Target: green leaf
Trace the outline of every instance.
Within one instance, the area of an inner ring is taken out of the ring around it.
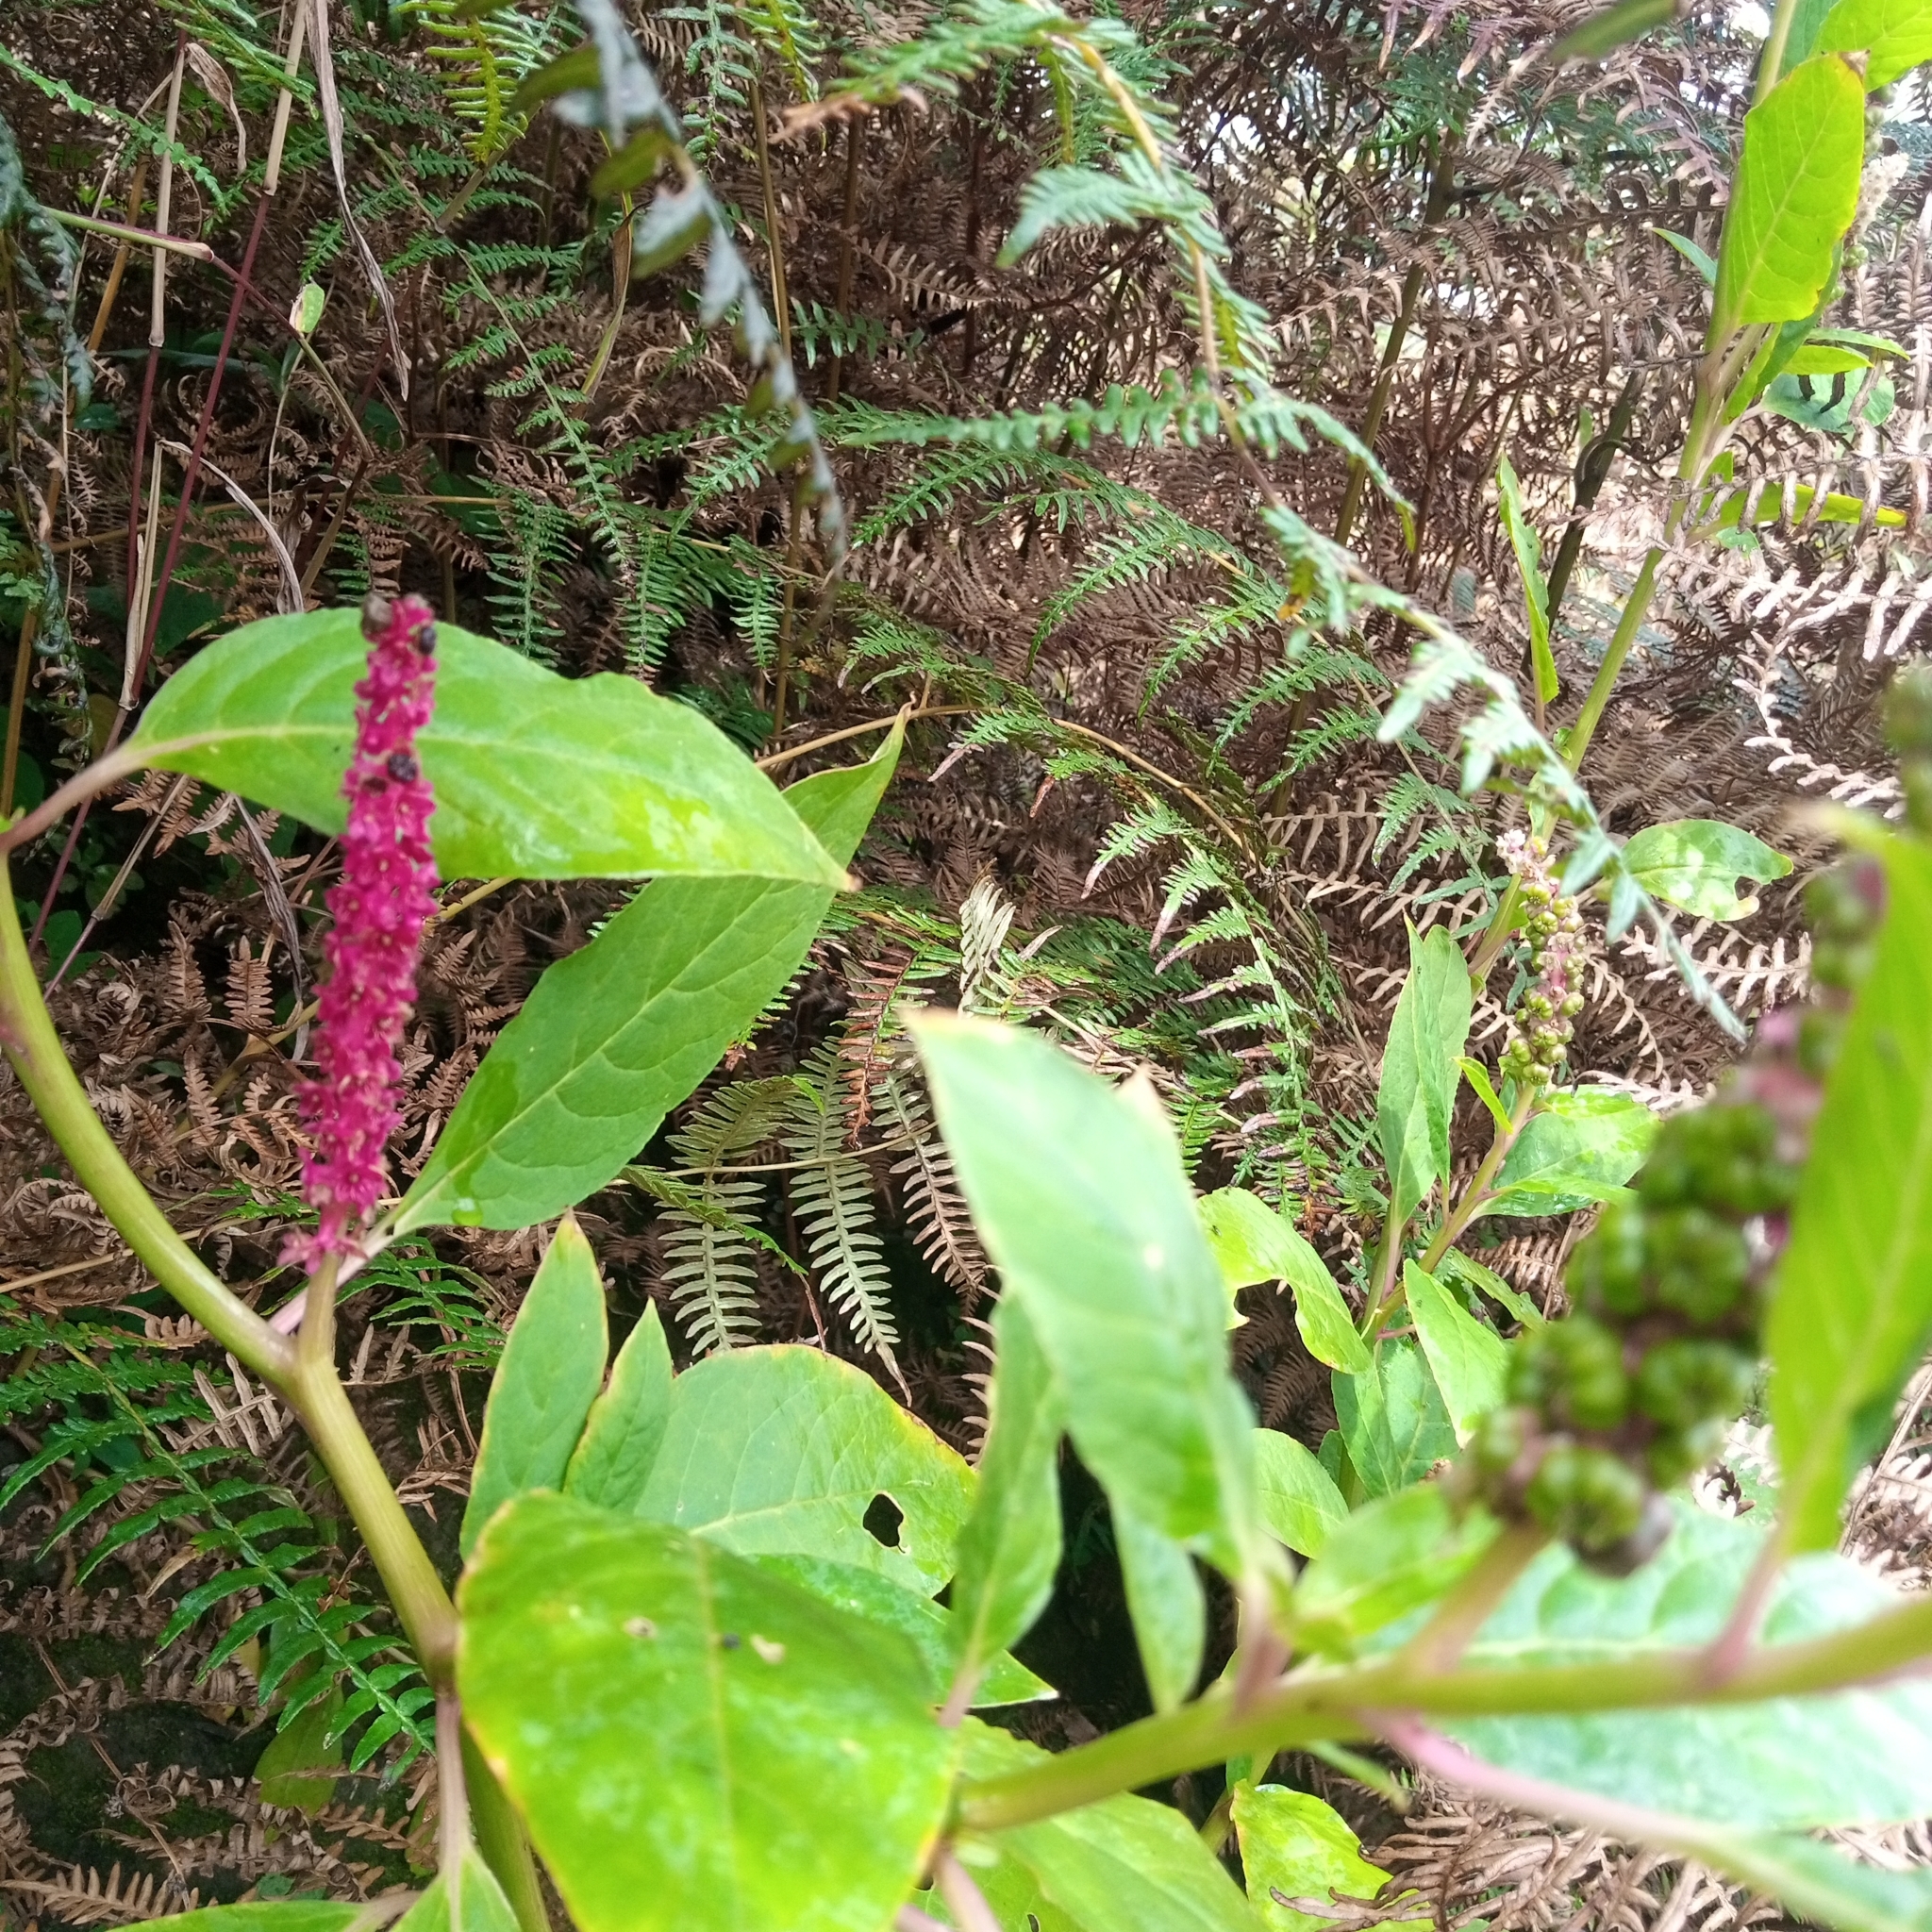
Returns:
[[[1795,376],[1819,376],[1857,372],[1871,367],[1870,359],[1853,350],[1813,341],[1796,351],[1784,367],[1783,373]]]
[[[1671,1849],[1679,1850],[1752,1890],[1779,1900],[1807,1924],[1830,1926],[1840,1932],[1932,1932],[1932,1874],[1922,1868],[1901,1872],[1885,1869],[1853,1858],[1830,1845],[1797,1835],[1747,1835],[1704,1826],[1681,1831]]]
[[[341,1768],[341,1739],[332,1739],[330,1734],[344,1701],[338,1688],[324,1698],[304,1707],[275,1735],[256,1765],[263,1804],[297,1809],[312,1819],[332,1801]]]
[[[1795,0],[1777,77],[1781,77],[1809,58],[1818,49],[1818,39],[1824,21],[1832,9],[1835,0]]]
[[[1390,1874],[1362,1857],[1359,1840],[1338,1812],[1313,1794],[1243,1780],[1234,1788],[1232,1810],[1250,1901],[1272,1932],[1321,1932],[1334,1922],[1334,1913],[1295,1909],[1289,1901],[1306,1898],[1324,1905],[1343,1899],[1374,1900],[1389,1880]]]
[[[930,1595],[951,1576],[955,1543],[973,1503],[974,1476],[962,1459],[860,1370],[811,1347],[784,1345],[728,1350],[708,1357],[674,1379],[664,1438],[642,1491],[630,1506],[635,1514],[701,1533],[707,1540],[747,1557],[769,1553],[814,1556],[873,1571]],[[902,1513],[896,1544],[888,1548],[864,1526],[865,1514],[882,1494]]]
[[[466,1845],[454,1873],[445,1867],[396,1924],[394,1932],[518,1932],[518,1921],[498,1882],[473,1845]]]
[[[1652,825],[1634,835],[1624,846],[1624,866],[1653,896],[1692,915],[1728,921],[1745,917],[1758,909],[1757,896],[1741,896],[1736,889],[1740,878],[1766,884],[1790,874],[1793,861],[1737,826],[1712,820],[1684,820]]]
[[[1457,1522],[1436,1484],[1424,1484],[1370,1502],[1335,1527],[1322,1552],[1304,1572],[1292,1595],[1291,1610],[1297,1643],[1333,1657],[1352,1657],[1364,1640],[1441,1595],[1470,1566],[1496,1533],[1496,1522],[1476,1510]]]
[[[951,1598],[959,1644],[958,1674],[970,1688],[988,1660],[1029,1629],[1051,1596],[1062,1544],[1058,1450],[1064,1426],[1063,1407],[1045,1357],[1016,1298],[1004,1297],[993,1313],[994,1370],[989,1398],[989,1425],[972,1513],[960,1532]]]
[[[1721,248],[1711,339],[1720,342],[1740,326],[1798,320],[1815,311],[1832,267],[1834,250],[1856,212],[1863,156],[1865,89],[1856,72],[1838,54],[1824,54],[1807,61],[1785,76],[1745,118],[1744,141]]]
[[[1625,43],[1676,18],[1676,0],[1614,0],[1612,4],[1594,12],[1555,42],[1548,57],[1557,65],[1571,58],[1599,58]]]
[[[819,885],[731,879],[658,879],[613,917],[590,944],[550,967],[484,1057],[396,1216],[397,1232],[446,1222],[503,1228],[533,1225],[608,1184],[654,1135],[666,1114],[690,1094],[790,980],[815,938],[833,893]],[[813,774],[782,796],[839,864],[849,861],[895,768],[904,730],[896,726],[878,755],[862,765]]]
[[[1241,1892],[1185,1818],[1172,1807],[1122,1795],[1000,1833],[992,1840],[961,1840],[957,1852],[1008,1932],[1028,1932],[1028,1911],[1039,1920],[1041,1932],[1257,1932],[1257,1923]],[[1048,1753],[970,1719],[964,1728],[968,1769],[981,1778],[1024,1773],[1048,1762]]]
[[[1932,5],[1925,0],[1839,0],[1826,15],[1815,47],[1818,52],[1863,52],[1868,56],[1863,85],[1872,91],[1887,86],[1932,58]]]
[[[1116,1504],[1112,1507],[1112,1526],[1139,1654],[1156,1711],[1174,1709],[1192,1695],[1199,1679],[1206,1644],[1206,1599],[1200,1578],[1184,1546]]]
[[[1421,941],[1409,930],[1410,970],[1396,1006],[1383,1059],[1377,1104],[1379,1141],[1391,1181],[1391,1220],[1398,1227],[1450,1170],[1450,1124],[1472,1008],[1468,967],[1444,924],[1438,924]]]
[[[957,1678],[955,1663],[960,1643],[957,1614],[919,1592],[873,1571],[806,1556],[768,1555],[753,1558],[758,1566],[793,1583],[845,1614],[882,1625],[913,1644],[927,1673],[931,1704],[944,1702]],[[1007,1653],[991,1655],[966,1708],[984,1708],[1045,1700],[1058,1695],[1051,1686]]]
[[[1510,1115],[1495,1090],[1487,1068],[1482,1062],[1463,1055],[1457,1058],[1457,1065],[1464,1078],[1486,1108],[1500,1132],[1507,1134],[1515,1130]]]
[[[1116,1505],[1236,1574],[1273,1557],[1259,1536],[1253,1491],[1251,1408],[1230,1371],[1222,1274],[1202,1230],[1172,1127],[1151,1089],[1138,1084],[1115,1091],[1039,1036],[957,1016],[926,1013],[914,1022],[941,1130],[978,1227],[1008,1294],[1022,1306],[1064,1397],[1068,1429],[1082,1458]]]
[[[1651,231],[1669,244],[1695,268],[1707,285],[1714,287],[1717,275],[1717,263],[1709,254],[1690,239],[1664,228],[1653,225]]]
[[[356,1901],[292,1899],[252,1901],[233,1906],[206,1907],[147,1923],[169,1927],[171,1932],[353,1932],[357,1926],[374,1924],[368,1904]]]
[[[656,1303],[651,1303],[631,1331],[611,1368],[608,1384],[591,1404],[584,1428],[564,1473],[563,1489],[584,1502],[626,1510],[642,1491],[667,1428],[675,1372]]]
[[[1495,1196],[1481,1208],[1484,1215],[1540,1217],[1567,1212],[1614,1197],[1642,1164],[1657,1129],[1657,1116],[1633,1097],[1606,1088],[1552,1089],[1512,1146],[1495,1178]]]
[[[1550,643],[1547,581],[1543,574],[1539,535],[1526,516],[1518,478],[1506,455],[1499,459],[1497,475],[1502,523],[1515,556],[1524,592],[1525,611],[1531,637],[1532,660],[1540,696],[1545,704],[1558,695],[1559,685]]]
[[[1501,1338],[1476,1321],[1435,1278],[1411,1260],[1404,1266],[1405,1292],[1422,1346],[1459,1442],[1466,1442],[1476,1422],[1502,1404],[1505,1389],[1507,1350]]]
[[[1349,1514],[1342,1493],[1318,1458],[1295,1439],[1275,1430],[1257,1429],[1255,1440],[1257,1491],[1262,1519],[1271,1533],[1291,1549],[1308,1558],[1320,1556],[1335,1527]]]
[[[1754,492],[1748,489],[1729,492],[1714,516],[1699,524],[1690,536],[1704,541],[1723,531],[1740,527],[1747,500]],[[1824,504],[1814,522],[1857,525],[1864,516],[1863,499],[1841,492],[1827,492]],[[1758,492],[1752,518],[1754,526],[1774,524],[1785,515],[1783,491],[1772,488]],[[1792,492],[1791,519],[1799,523],[1808,518],[1816,491],[1812,485],[1798,485]],[[1875,509],[1874,521],[1879,527],[1903,527],[1907,520],[1904,510],[1881,506]]]
[[[573,1217],[559,1223],[519,1312],[492,1384],[461,1533],[460,1548],[467,1558],[484,1524],[508,1498],[536,1489],[561,1489],[569,1463],[603,1381],[609,1348],[603,1287],[592,1250]]]
[[[911,1646],[873,1623],[859,1623],[709,1541],[541,1492],[519,1499],[493,1521],[460,1588],[463,1638],[458,1672],[466,1722],[512,1798],[581,1932],[837,1932],[889,1924],[945,1813],[957,1739],[933,1722],[926,1674]]]
[[[836,890],[844,874],[744,754],[691,707],[656,695],[632,677],[610,674],[568,680],[510,650],[448,625],[438,625],[436,709],[418,744],[437,798],[430,837],[444,877],[682,874],[786,878]],[[155,696],[127,747],[158,768],[187,773],[335,834],[345,823],[341,789],[353,743],[357,684],[369,651],[356,612],[339,609],[264,619],[243,626],[194,656]]]
[[[1368,1355],[1340,1289],[1319,1254],[1285,1216],[1245,1189],[1226,1188],[1202,1197],[1197,1204],[1205,1230],[1229,1291],[1264,1281],[1285,1279],[1294,1293],[1297,1330],[1311,1355],[1326,1365],[1354,1373],[1368,1366]]]
[[[1353,1375],[1337,1372],[1332,1378],[1338,1423],[1351,1463],[1372,1498],[1407,1489],[1457,1449],[1455,1432],[1425,1357],[1414,1341],[1396,1340],[1379,1344],[1370,1370]]]
[[[1485,1266],[1452,1247],[1444,1253],[1438,1264],[1438,1275],[1460,1281],[1494,1301],[1524,1325],[1540,1325],[1545,1319],[1535,1304]]]
[[[1823,1548],[1838,1538],[1840,1506],[1857,1468],[1883,1442],[1903,1381],[1921,1359],[1932,1322],[1932,848],[1900,841],[1885,855],[1890,902],[1872,971],[1859,991],[1813,1133],[1786,1252],[1774,1279],[1766,1333],[1773,1368],[1770,1403],[1784,1478],[1786,1524],[1795,1549]]]
[[[594,89],[601,84],[602,73],[598,50],[590,42],[555,58],[524,79],[509,102],[511,115],[523,114],[562,94]]]
[[[1650,1710],[1456,1720],[1443,1725],[1478,1757],[1515,1771],[1625,1802],[1756,1831],[1913,1820],[1932,1811],[1932,1682],[1908,1677],[1833,1693]],[[1717,1638],[1770,1534],[1748,1519],[1719,1519],[1680,1498],[1673,1533],[1652,1560],[1626,1579],[1599,1576],[1558,1545],[1539,1557],[1472,1645],[1465,1661],[1471,1670],[1641,1660],[1647,1653],[1704,1648]],[[1797,1641],[1854,1625],[1901,1603],[1899,1595],[1835,1553],[1799,1557],[1780,1576],[1759,1639],[1767,1645]],[[1382,1641],[1393,1646],[1407,1632],[1389,1631]]]

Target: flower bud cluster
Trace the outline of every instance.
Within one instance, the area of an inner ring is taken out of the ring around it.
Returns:
[[[1546,842],[1519,829],[1505,834],[1498,843],[1499,855],[1518,884],[1525,914],[1523,930],[1530,950],[1531,984],[1513,1016],[1499,1065],[1503,1075],[1522,1087],[1548,1085],[1563,1062],[1584,998],[1578,987],[1583,924],[1576,899],[1562,896],[1550,867]]]

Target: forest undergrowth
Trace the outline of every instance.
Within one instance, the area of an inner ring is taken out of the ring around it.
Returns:
[[[1860,352],[1775,379],[1702,527],[1664,526],[1703,329],[1706,278],[1765,20],[1699,1],[1590,59],[1556,45],[1589,9],[1542,0],[1136,0],[1074,18],[1033,1],[704,0],[625,11],[776,333],[747,363],[648,220],[643,168],[519,88],[583,38],[563,0],[291,0],[0,3],[0,303],[5,305],[0,679],[10,678],[0,815],[53,791],[207,641],[256,617],[416,591],[443,618],[573,675],[616,670],[696,707],[786,783],[907,734],[894,780],[803,969],[614,1182],[579,1209],[622,1321],[658,1305],[678,1363],[737,1342],[805,1340],[858,1365],[968,1457],[983,1439],[991,1279],[908,1039],[907,1015],[947,1006],[1038,1028],[1104,1073],[1149,1069],[1200,1190],[1240,1185],[1288,1208],[1357,1304],[1384,1207],[1375,1078],[1413,928],[1476,945],[1510,885],[1498,844],[1524,800],[1461,786],[1465,698],[1376,736],[1432,610],[1532,694],[1538,724],[1574,725],[1656,542],[1665,560],[1580,773],[1608,834],[1692,820],[1738,827],[1740,870],[1675,899],[1674,934],[1591,903],[1569,1059],[1579,1088],[1668,1113],[1707,1093],[1755,1016],[1804,994],[1810,954],[1801,895],[1833,848],[1818,805],[1891,806],[1901,793],[1877,722],[1891,675],[1926,654],[1932,122],[1922,75],[1883,95],[1829,320]],[[7,1924],[116,1924],[237,1897],[366,1896],[422,1869],[434,1831],[425,1729],[366,1557],[291,1416],[156,1290],[8,1079],[0,1088],[0,1903]],[[61,1037],[123,1151],[214,1271],[267,1310],[295,1289],[281,1244],[302,1219],[298,1108],[336,842],[189,777],[151,771],[17,854],[15,877]],[[471,1225],[459,1199],[362,1272],[341,1314],[351,1396],[431,1550],[451,1568],[490,1376],[542,1242]],[[1713,1928],[1775,1918],[1697,1868],[1306,1754],[1282,1759],[1451,1925]],[[461,1091],[539,978],[623,909],[632,886],[450,879],[424,950],[393,1176],[424,1172]],[[1052,1608],[1019,1654],[1061,1692],[1012,1723],[1061,1747],[1148,1710],[1102,1493],[1069,1461],[1067,1547]],[[1932,1391],[1919,1382],[1846,1529],[1847,1548],[1915,1588],[1932,1577]],[[1585,1211],[1485,1220],[1463,1244],[1473,1303],[1502,1327],[1557,1310]],[[1232,1346],[1260,1421],[1318,1447],[1338,1418],[1286,1294],[1248,1288]],[[1469,1053],[1494,1063],[1524,979],[1506,958],[1477,999]],[[1745,1424],[1703,1489],[1712,1508],[1752,1507],[1763,1448]],[[1458,1186],[1489,1144],[1484,1108],[1465,1093],[1454,1131]],[[328,1734],[345,1710],[380,1719],[379,1743],[352,1770]],[[1932,1857],[1915,1827],[1867,1846],[1882,1858]],[[1199,1823],[1215,1793],[1186,1778],[1169,1795]],[[1233,1647],[1221,1599],[1208,1669]]]

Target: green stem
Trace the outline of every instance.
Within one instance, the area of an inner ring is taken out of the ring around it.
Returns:
[[[1797,0],[1777,0],[1770,30],[1761,53],[1754,92],[1754,106],[1762,102],[1781,77],[1785,51],[1797,9]]]
[[[1491,1197],[1491,1183],[1534,1111],[1541,1096],[1538,1089],[1527,1087],[1518,1095],[1507,1132],[1498,1126],[1491,1147],[1463,1195],[1434,1238],[1420,1263],[1424,1273],[1432,1274],[1445,1253]]]
[[[1674,1649],[1622,1661],[1523,1669],[1420,1670],[1404,1657],[1341,1670],[1318,1670],[1290,1677],[1238,1714],[1224,1684],[1178,1710],[1141,1721],[1021,1773],[965,1784],[956,1814],[959,1829],[984,1833],[1017,1826],[1247,1754],[1373,1736],[1376,1712],[1409,1711],[1454,1717],[1540,1714],[1746,1702],[1840,1690],[1894,1674],[1932,1654],[1932,1603],[1910,1602],[1859,1625],[1811,1640],[1759,1648],[1727,1680],[1713,1682],[1707,1649]]]
[[[1564,752],[1565,762],[1573,773],[1578,771],[1612,690],[1650,607],[1664,553],[1661,546],[1653,546],[1647,553],[1604,658],[1571,732]]]
[[[18,919],[6,860],[0,857],[0,1042],[30,1099],[78,1177],[133,1252],[192,1317],[251,1371],[280,1386],[292,1366],[293,1348],[212,1274],[188,1247],[112,1142],[62,1050],[44,1003]]]

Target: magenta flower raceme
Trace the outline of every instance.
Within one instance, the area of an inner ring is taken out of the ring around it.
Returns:
[[[315,1233],[291,1236],[283,1258],[314,1270],[326,1255],[356,1255],[358,1233],[386,1190],[385,1147],[397,1124],[398,1045],[415,996],[415,962],[437,881],[426,827],[435,804],[414,746],[433,709],[435,625],[430,607],[413,595],[393,602],[373,594],[364,606],[362,627],[371,646],[365,677],[358,684],[357,741],[342,790],[348,805],[341,875],[326,897],[333,923],[323,948],[328,975],[320,995],[315,1057],[320,1076],[302,1091],[300,1107],[314,1139],[304,1158],[305,1193],[321,1217]]]

